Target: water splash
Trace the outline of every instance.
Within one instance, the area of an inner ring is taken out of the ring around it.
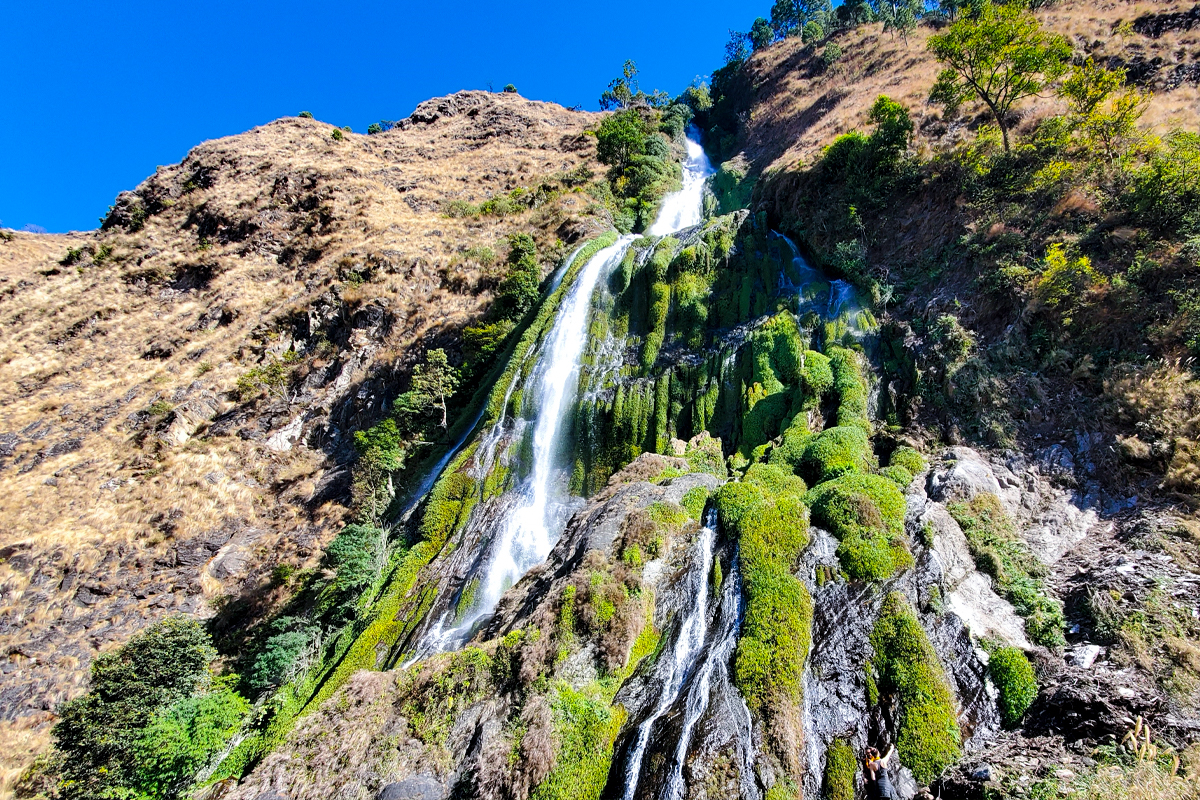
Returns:
[[[703,148],[693,137],[695,133],[694,128],[686,140],[687,157],[683,165],[682,189],[664,198],[658,217],[647,233],[652,236],[666,236],[699,224],[702,220],[703,194],[706,180],[714,171]]]

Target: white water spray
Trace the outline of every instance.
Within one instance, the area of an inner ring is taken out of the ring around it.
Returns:
[[[639,784],[643,758],[653,726],[675,703],[681,692],[693,661],[704,646],[707,633],[708,578],[712,569],[713,551],[715,536],[715,510],[709,510],[705,525],[696,539],[700,557],[693,561],[693,568],[688,574],[685,596],[692,596],[695,600],[681,626],[667,666],[663,690],[655,710],[638,726],[634,745],[627,762],[625,788],[622,800],[632,800]],[[690,730],[686,730],[679,743],[686,749],[684,738],[690,738]]]
[[[449,609],[424,636],[405,666],[426,655],[459,646],[471,635],[477,622],[493,612],[503,592],[548,555],[561,534],[575,503],[566,490],[565,476],[557,457],[568,412],[578,395],[581,358],[587,342],[588,320],[594,290],[624,259],[627,250],[639,236],[625,235],[612,245],[597,252],[580,271],[563,300],[550,332],[537,351],[538,360],[527,383],[526,396],[534,398],[537,415],[531,435],[533,462],[530,474],[515,491],[519,493],[491,547],[487,563],[480,573],[478,595],[471,610],[458,621]],[[666,196],[650,234],[658,237],[701,223],[705,179],[714,171],[701,146],[689,137],[681,191]],[[504,410],[500,419],[485,438],[483,452],[489,464],[480,468],[490,470],[495,448],[505,431]],[[505,410],[515,386],[516,377],[506,391]],[[562,280],[565,270],[554,278],[553,286]],[[516,420],[519,433],[523,420]]]

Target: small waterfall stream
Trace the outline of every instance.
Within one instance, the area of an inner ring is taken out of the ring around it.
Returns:
[[[447,609],[420,639],[404,666],[427,655],[459,647],[471,636],[479,622],[491,614],[503,593],[530,569],[545,559],[580,501],[567,491],[566,472],[559,456],[569,412],[579,392],[581,360],[586,344],[593,293],[623,260],[629,248],[641,236],[627,234],[589,259],[567,290],[549,333],[536,350],[536,360],[523,391],[526,404],[535,411],[535,419],[507,418],[507,409],[522,370],[518,370],[506,392],[504,411],[481,443],[480,473],[490,470],[501,440],[530,435],[531,461],[527,475],[511,492],[510,504],[487,546],[486,556],[471,579],[478,581],[477,594],[468,612],[458,615]],[[649,235],[664,236],[701,223],[705,180],[714,171],[693,133],[686,141],[687,158],[683,166],[682,189],[666,197]],[[624,356],[620,348],[613,348],[605,356],[616,360]],[[565,268],[554,280],[556,286],[566,273]]]
[[[625,788],[622,800],[633,800],[640,780],[644,755],[654,724],[675,704],[681,693],[696,658],[705,644],[708,630],[708,597],[709,575],[712,569],[716,509],[710,509],[697,539],[698,558],[692,558],[692,567],[687,576],[688,594],[696,598],[682,623],[667,665],[663,690],[656,708],[638,727],[635,741],[627,762]],[[686,726],[678,746],[685,756],[692,726]],[[690,719],[693,726],[702,712],[702,708]],[[682,759],[677,749],[676,760],[682,769]],[[730,640],[736,642],[736,628]],[[703,699],[707,706],[707,690]]]

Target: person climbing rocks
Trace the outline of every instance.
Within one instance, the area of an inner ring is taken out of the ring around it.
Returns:
[[[870,746],[866,751],[865,766],[865,771],[868,787],[868,796],[874,800],[899,800],[891,781],[888,772],[889,761],[895,749],[890,746],[886,755],[881,756],[879,750]]]

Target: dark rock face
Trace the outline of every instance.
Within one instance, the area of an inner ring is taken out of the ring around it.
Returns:
[[[378,793],[378,800],[444,800],[448,795],[446,787],[435,778],[427,775],[419,775],[386,785]]]

